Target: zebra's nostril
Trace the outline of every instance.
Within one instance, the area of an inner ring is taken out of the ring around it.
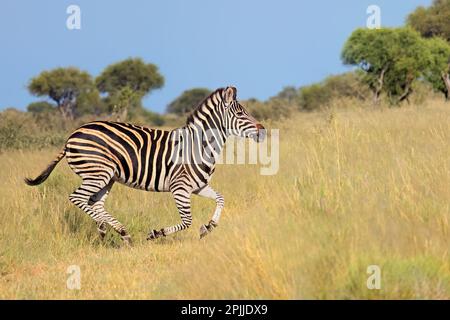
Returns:
[[[264,130],[265,129],[264,126],[263,126],[259,123],[257,123],[256,126],[257,129],[260,130]]]

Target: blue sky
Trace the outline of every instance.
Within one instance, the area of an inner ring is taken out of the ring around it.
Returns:
[[[30,102],[40,99],[28,94],[26,87],[30,78],[45,70],[61,66],[76,66],[96,76],[109,64],[130,57],[142,57],[145,61],[155,63],[166,80],[165,86],[145,97],[144,105],[151,110],[163,112],[167,104],[185,90],[194,87],[207,87],[212,89],[232,84],[238,88],[238,97],[242,99],[253,97],[263,100],[278,93],[282,88],[289,85],[298,86],[318,81],[330,74],[334,74],[349,70],[340,62],[340,51],[345,40],[355,28],[366,26],[366,8],[373,3],[381,8],[381,26],[399,26],[403,24],[408,13],[420,5],[429,5],[432,0],[316,0],[312,1],[288,0],[230,0],[226,1],[204,0],[129,1],[83,0],[43,0],[39,1],[1,0],[0,7],[0,108],[13,107],[24,110]],[[75,4],[81,8],[81,30],[68,30],[66,26],[67,6]]]

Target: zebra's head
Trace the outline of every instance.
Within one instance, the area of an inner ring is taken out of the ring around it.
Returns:
[[[225,112],[224,114],[225,118],[225,124],[228,134],[240,137],[251,138],[257,142],[262,142],[265,138],[265,128],[254,118],[246,110],[236,99],[237,91],[235,87],[228,87],[222,90],[222,96]]]

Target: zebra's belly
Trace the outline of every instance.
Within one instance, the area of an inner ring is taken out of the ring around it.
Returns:
[[[141,190],[153,192],[166,192],[170,191],[169,189],[169,185],[165,181],[162,183],[160,182],[157,187],[155,183],[146,185],[147,184],[143,183],[139,184],[138,182],[133,182],[127,181],[122,177],[115,177],[115,181],[126,186],[136,189]]]

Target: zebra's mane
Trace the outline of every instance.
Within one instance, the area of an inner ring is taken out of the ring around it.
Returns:
[[[212,99],[212,97],[216,95],[217,100],[220,101],[221,101],[223,96],[223,91],[226,89],[224,88],[219,88],[213,92],[208,96],[204,98],[190,114],[187,118],[186,123],[186,125],[193,123],[195,115],[200,112],[198,111],[205,105],[208,100],[208,99]]]

